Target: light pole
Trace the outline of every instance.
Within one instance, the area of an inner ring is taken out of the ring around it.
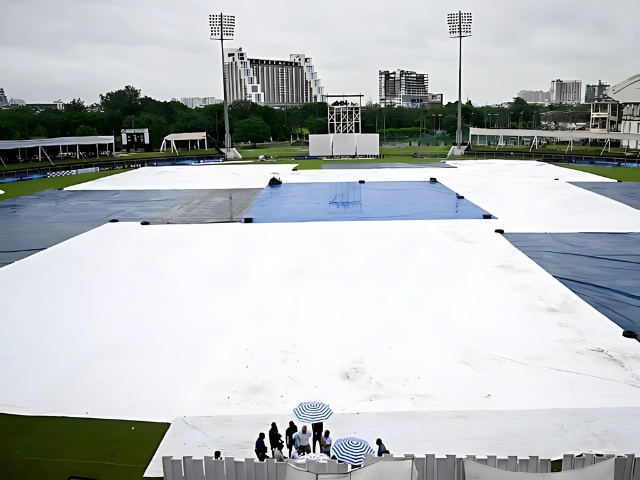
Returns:
[[[224,70],[224,40],[233,40],[235,27],[235,16],[225,15],[221,14],[209,15],[210,29],[210,39],[221,41],[223,86],[224,112],[225,134],[225,161],[228,157],[228,154],[231,148],[231,139],[229,126],[228,109],[228,103],[226,85],[226,78]]]
[[[462,124],[461,119],[462,115],[461,100],[461,89],[462,75],[461,71],[462,47],[462,38],[471,36],[472,14],[459,11],[458,13],[448,14],[447,18],[450,38],[459,38],[459,79],[458,112],[456,139],[458,148],[461,148],[462,140]]]

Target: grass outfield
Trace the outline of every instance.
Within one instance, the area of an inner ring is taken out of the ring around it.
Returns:
[[[94,180],[100,178],[124,172],[129,170],[122,169],[120,170],[114,170],[106,171],[49,178],[23,181],[11,183],[0,184],[0,189],[6,193],[0,195],[0,201],[33,193],[39,191],[50,189],[54,189],[65,188],[74,185]]]
[[[564,164],[556,164],[559,166],[566,168],[574,169],[583,171],[604,177],[617,180],[629,182],[640,182],[640,169],[627,167],[605,167],[584,165]]]
[[[169,427],[169,423],[162,423],[59,417],[37,417],[0,414],[0,480],[65,480],[72,476],[76,476],[104,480],[141,480],[148,464]]]

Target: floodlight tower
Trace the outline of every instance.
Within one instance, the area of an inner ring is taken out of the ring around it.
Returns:
[[[459,11],[458,13],[448,14],[447,18],[450,38],[459,38],[459,85],[458,108],[458,116],[457,123],[456,140],[458,148],[461,148],[462,140],[462,119],[461,96],[461,91],[462,71],[461,67],[462,51],[462,38],[471,36],[472,14]]]
[[[219,14],[209,15],[210,27],[210,39],[221,41],[222,61],[223,90],[224,108],[225,137],[224,141],[225,145],[225,160],[231,148],[231,139],[229,126],[228,109],[228,102],[227,97],[224,55],[224,40],[233,40],[235,27],[235,16]]]

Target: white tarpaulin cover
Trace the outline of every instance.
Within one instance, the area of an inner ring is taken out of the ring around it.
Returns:
[[[430,453],[442,457],[449,454],[463,457],[469,454],[495,455],[502,458],[512,455],[524,458],[534,454],[542,458],[560,458],[563,454],[589,452],[608,454],[637,451],[640,426],[640,408],[599,408],[595,409],[550,409],[543,412],[536,410],[483,411],[461,410],[442,412],[433,411],[352,413],[335,413],[325,425],[335,439],[345,436],[356,436],[374,444],[376,438],[381,437],[388,448],[395,454],[413,453],[418,454]],[[246,440],[255,437],[258,426],[266,428],[274,421],[282,428],[295,418],[290,414],[267,414],[199,417],[181,417],[174,419],[146,471],[144,476],[155,477],[162,475],[162,456],[181,457],[191,455],[204,457],[219,449],[226,456],[245,458],[253,456],[253,443]]]
[[[489,423],[497,447],[508,448],[524,431],[520,423],[515,430],[506,412],[532,411],[528,420],[534,426],[558,409],[607,410],[595,423],[585,418],[557,424],[593,439],[614,415],[616,440],[638,433],[637,415],[623,410],[640,408],[640,360],[637,341],[623,338],[620,328],[579,298],[494,230],[502,227],[508,232],[581,232],[640,231],[640,211],[566,182],[602,179],[586,173],[534,162],[462,161],[442,170],[418,169],[283,171],[282,182],[427,181],[431,175],[499,219],[144,226],[125,222],[108,224],[0,269],[0,349],[2,357],[0,400],[1,411],[8,413],[170,421],[179,416],[237,415],[289,415],[300,401],[317,398],[339,413],[448,412],[450,427],[461,450],[470,440],[455,411],[491,411],[495,416]],[[273,171],[293,165],[144,168],[81,185],[84,189],[197,188],[238,188],[265,185]],[[248,447],[268,423],[235,429],[217,449]],[[388,424],[400,439],[416,427],[410,420]],[[319,327],[322,331],[320,361],[316,352]],[[33,302],[34,278],[38,283],[39,301]],[[376,428],[376,420],[368,420],[365,427]],[[609,409],[621,409],[616,417]]]
[[[477,463],[475,461],[464,459],[464,471],[466,480],[614,480],[614,476],[615,458],[582,468],[552,473],[537,473],[509,472]]]
[[[288,174],[297,164],[251,165],[223,165],[176,166],[158,167],[143,167],[123,173],[102,178],[95,181],[80,184],[69,187],[65,190],[163,190],[186,189],[224,189],[247,188],[264,188],[274,174],[281,175]]]

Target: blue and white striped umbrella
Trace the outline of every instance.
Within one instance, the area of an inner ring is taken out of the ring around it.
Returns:
[[[292,411],[298,420],[304,422],[316,423],[328,420],[333,413],[329,405],[318,402],[303,402]]]
[[[373,448],[365,441],[354,437],[349,437],[347,438],[339,439],[334,442],[331,450],[338,460],[353,465],[362,465],[365,454],[374,454],[375,452]]]

